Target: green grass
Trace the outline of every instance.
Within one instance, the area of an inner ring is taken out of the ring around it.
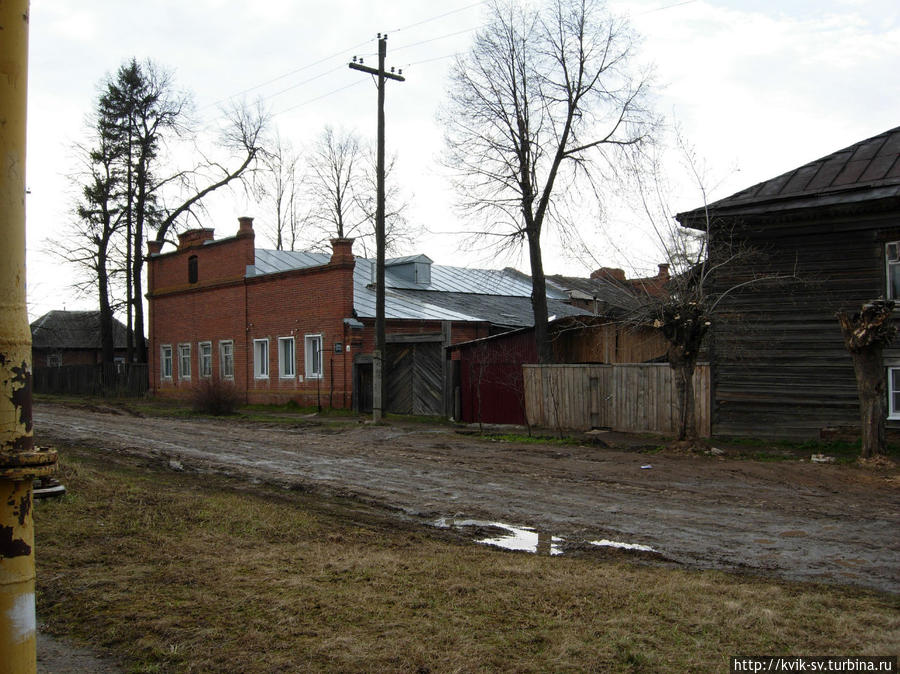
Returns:
[[[790,583],[744,576],[631,565],[624,554],[548,557],[497,551],[392,519],[372,507],[246,484],[218,476],[170,472],[144,460],[111,453],[60,446],[61,476],[69,490],[66,498],[35,504],[38,614],[46,629],[87,646],[115,653],[135,672],[354,672],[391,671],[644,672],[727,671],[729,654],[896,653],[900,647],[900,600],[895,596],[831,586]]]

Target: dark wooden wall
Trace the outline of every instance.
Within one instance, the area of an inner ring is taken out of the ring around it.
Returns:
[[[855,380],[851,358],[844,348],[835,314],[839,309],[856,310],[865,302],[885,295],[884,240],[900,239],[900,217],[889,215],[821,218],[749,226],[748,240],[754,252],[748,262],[735,266],[718,287],[729,287],[753,276],[778,275],[795,278],[752,284],[747,291],[736,293],[718,307],[709,347],[714,355],[713,385],[714,397],[713,433],[720,435],[771,436],[806,438],[818,437],[821,429],[836,426],[859,426],[859,414]]]

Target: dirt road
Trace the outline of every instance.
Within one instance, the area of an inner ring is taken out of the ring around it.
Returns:
[[[472,518],[529,526],[558,538],[559,551],[602,539],[652,547],[661,557],[691,567],[751,571],[792,579],[845,583],[900,593],[900,479],[897,471],[795,462],[762,462],[670,453],[649,454],[594,446],[501,443],[457,433],[453,427],[412,425],[321,424],[293,427],[264,423],[136,417],[111,409],[94,410],[40,402],[34,410],[38,443],[73,443],[161,459],[176,469],[219,472],[300,488],[352,496],[379,503],[431,524],[442,518]]]

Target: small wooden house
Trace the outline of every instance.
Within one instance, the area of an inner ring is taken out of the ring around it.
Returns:
[[[100,311],[75,311],[55,310],[47,313],[31,323],[33,368],[56,367],[75,365],[94,365],[102,362],[102,350],[100,332]],[[113,331],[114,353],[116,360],[125,362],[126,354],[127,329],[125,325],[113,318]]]

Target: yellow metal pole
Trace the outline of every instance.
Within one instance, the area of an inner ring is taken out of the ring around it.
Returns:
[[[25,283],[25,147],[29,2],[25,0],[0,0],[0,243],[0,402],[0,674],[30,674],[36,671],[36,642],[34,542],[32,511],[32,480],[37,476],[49,474],[55,468],[56,452],[51,450],[36,450],[33,443],[31,381],[31,340],[26,308]]]

